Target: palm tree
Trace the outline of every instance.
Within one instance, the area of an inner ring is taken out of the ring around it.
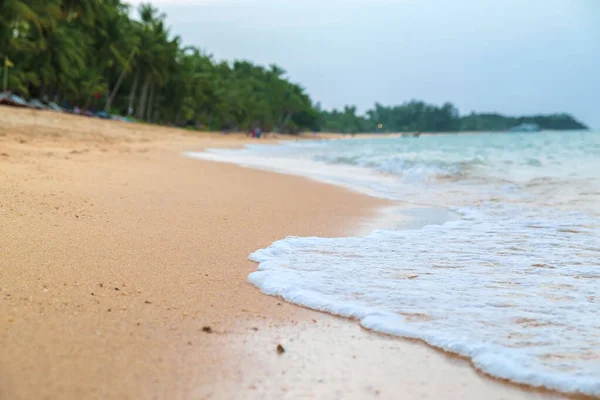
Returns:
[[[165,15],[149,4],[143,4],[138,8],[139,20],[130,19],[128,6],[120,0],[0,0],[0,57],[14,61],[15,66],[9,77],[10,87],[27,95],[46,97],[86,106],[101,99],[105,109],[132,110],[135,103],[137,117],[144,120],[178,124],[189,120],[202,121],[214,129],[231,129],[257,127],[268,129],[275,127],[283,131],[295,131],[312,123],[316,112],[309,98],[301,87],[286,80],[283,68],[273,65],[266,68],[247,61],[215,62],[212,57],[195,48],[183,47],[180,38],[171,34],[166,24]]]
[[[46,49],[37,58],[40,65],[41,79],[44,85],[43,87],[50,86],[54,101],[58,102],[60,98],[60,94],[63,90],[63,86],[68,87],[73,77],[82,69],[86,68],[86,55],[85,46],[82,46],[82,41],[86,38],[78,37],[72,29],[67,25],[59,25],[56,30],[49,32],[46,41]]]
[[[9,78],[9,86],[23,92],[28,92],[28,82],[38,82],[34,71],[23,67],[27,56],[38,53],[45,47],[43,32],[54,27],[59,13],[59,5],[58,0],[33,0],[29,1],[19,0],[2,0],[0,4],[0,66],[4,67],[6,63],[11,62],[16,66]],[[3,74],[7,72],[7,68],[3,68]]]
[[[165,15],[158,12],[158,10],[149,4],[142,4],[138,9],[140,15],[141,23],[136,25],[139,39],[139,51],[136,57],[135,70],[136,68],[136,81],[143,79],[136,115],[138,119],[144,119],[148,113],[148,99],[152,100],[153,94],[151,91],[155,90],[155,84],[164,82],[169,62],[173,61],[174,54],[179,46],[179,37],[169,41],[169,32],[164,23]],[[135,90],[131,95],[135,98]],[[138,85],[134,85],[136,90]]]
[[[104,108],[108,113],[127,75],[132,71],[135,64],[135,59],[139,52],[139,38],[136,34],[134,26],[128,18],[128,7],[116,14],[109,22],[106,31],[106,40],[103,49],[100,53],[108,54],[110,62],[107,63],[106,67],[109,71],[114,70],[120,70],[118,77],[107,98]],[[110,71],[107,80],[110,81]]]

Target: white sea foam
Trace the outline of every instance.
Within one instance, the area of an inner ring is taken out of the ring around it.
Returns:
[[[367,236],[329,239],[289,237],[249,256],[260,265],[248,278],[265,293],[300,305],[356,319],[367,328],[394,335],[421,339],[436,347],[468,357],[477,368],[491,375],[530,385],[600,396],[600,319],[598,315],[600,292],[600,220],[598,210],[600,195],[600,136],[564,133],[545,135],[499,135],[363,141],[344,141],[303,145],[259,146],[243,150],[215,150],[196,157],[305,176],[345,186],[376,196],[453,209],[462,219],[411,230],[377,230]]]
[[[286,144],[281,146],[255,146],[240,150],[222,149],[209,149],[205,152],[188,152],[183,154],[189,157],[219,162],[233,163],[245,167],[267,170],[293,175],[308,177],[323,182],[343,186],[371,196],[384,195],[390,186],[395,184],[395,178],[379,175],[372,171],[354,165],[326,165],[312,159],[290,155],[286,150],[290,145]],[[281,151],[279,155],[277,150]]]
[[[518,221],[507,218],[502,228],[498,228],[498,218],[469,214],[469,219],[410,231],[376,231],[364,238],[341,238],[335,239],[290,237],[252,254],[250,258],[259,263],[259,270],[250,275],[249,280],[267,294],[279,296],[293,303],[359,320],[367,328],[390,334],[421,339],[432,345],[470,358],[479,369],[492,375],[514,381],[569,392],[574,391],[600,395],[600,330],[597,299],[600,277],[598,267],[600,230],[587,228],[587,220],[581,216],[578,227],[573,222],[550,220]],[[524,234],[535,223],[535,233]],[[563,234],[566,225],[574,232]],[[577,236],[576,245],[571,236]],[[574,252],[578,261],[573,263]]]

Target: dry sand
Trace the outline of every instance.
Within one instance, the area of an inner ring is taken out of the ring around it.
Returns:
[[[247,259],[249,253],[287,235],[343,235],[376,218],[376,209],[388,203],[301,178],[189,159],[180,155],[181,151],[242,144],[249,140],[239,135],[197,134],[171,129],[0,107],[0,399],[298,399],[302,398],[337,399],[513,399],[550,398],[548,394],[527,391],[483,377],[462,360],[444,355],[419,343],[378,335],[360,328],[357,323],[297,307],[260,293],[245,280],[256,266]],[[282,355],[276,351],[279,344],[286,350]]]

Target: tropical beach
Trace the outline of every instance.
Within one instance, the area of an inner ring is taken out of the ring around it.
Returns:
[[[310,311],[262,294],[247,282],[247,275],[257,267],[247,259],[250,253],[288,235],[335,237],[349,234],[378,219],[377,209],[390,203],[302,178],[185,158],[181,151],[244,145],[244,136],[198,135],[170,129],[2,107],[0,111],[4,123],[0,138],[2,198],[1,205],[0,310],[2,398],[317,398],[392,398],[403,392],[409,399],[423,396],[453,398],[552,398],[497,383],[476,373],[466,361],[439,354],[423,345],[367,332],[350,321]],[[276,351],[279,344],[286,350],[282,355]]]
[[[0,399],[401,399],[591,399],[600,397],[600,327],[597,316],[600,249],[600,141],[594,86],[597,41],[589,40],[597,30],[590,4],[550,5],[540,0],[519,4],[458,0],[454,3],[353,1],[254,2],[136,1],[9,0],[0,7]],[[566,60],[555,48],[572,48],[581,65]]]

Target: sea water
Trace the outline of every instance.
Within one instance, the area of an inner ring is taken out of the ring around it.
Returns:
[[[476,367],[487,374],[516,382],[560,391],[600,396],[600,132],[544,132],[523,134],[436,135],[417,138],[385,138],[298,142],[271,146],[253,145],[241,150],[211,150],[189,156],[305,176],[346,187],[373,196],[397,200],[423,210],[441,209],[453,211],[459,218],[415,229],[379,229],[364,237],[327,238],[309,237],[287,237],[249,256],[260,265],[248,280],[264,292],[306,307],[356,319],[366,328],[393,335],[420,339],[433,346],[469,358]]]

